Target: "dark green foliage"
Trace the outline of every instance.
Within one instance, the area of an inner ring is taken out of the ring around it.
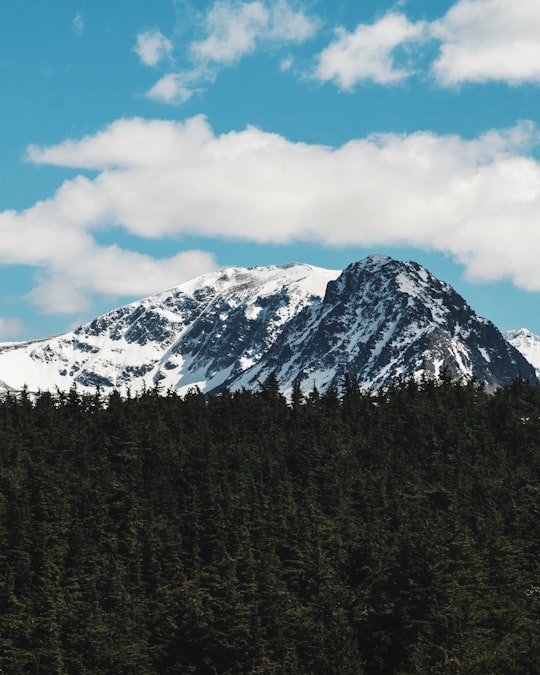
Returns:
[[[405,381],[371,397],[347,376],[341,389],[303,395],[297,387],[288,405],[273,375],[255,391],[224,392],[208,398],[195,389],[183,398],[153,390],[125,399],[114,393],[106,399],[69,394],[7,397],[0,404],[0,674],[158,673],[403,674],[534,673],[540,662],[540,389],[521,380],[490,395],[474,384]]]

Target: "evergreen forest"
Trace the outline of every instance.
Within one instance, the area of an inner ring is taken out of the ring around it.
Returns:
[[[76,392],[9,395],[0,400],[0,673],[40,675],[250,674],[317,675],[437,674],[528,675],[540,672],[540,388],[521,379],[490,394],[476,383],[458,383],[443,375],[439,381],[401,381],[380,392],[363,392],[352,378],[325,392],[294,390],[288,401],[273,376],[258,388],[206,396],[196,389],[184,396],[153,390],[123,398],[118,393],[85,395]]]

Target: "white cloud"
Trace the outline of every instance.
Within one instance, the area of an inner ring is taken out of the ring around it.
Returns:
[[[216,0],[205,15],[201,16],[202,36],[188,46],[188,62],[183,70],[166,73],[147,93],[150,98],[172,104],[183,104],[192,94],[214,80],[220,69],[230,66],[260,48],[267,48],[288,43],[300,43],[312,37],[317,30],[318,22],[315,18],[308,17],[301,9],[296,9],[286,0],[255,0],[251,2],[245,2],[238,0]],[[188,3],[186,13],[192,18],[192,7]],[[170,54],[172,46],[168,50]]]
[[[143,296],[172,286],[215,268],[216,264],[213,254],[201,251],[182,251],[168,258],[157,258],[113,246],[100,246],[91,233],[116,224],[123,225],[117,218],[116,205],[111,202],[117,199],[127,207],[131,197],[126,191],[131,189],[125,182],[114,195],[101,190],[100,183],[113,177],[115,168],[92,179],[82,176],[64,182],[53,196],[21,212],[11,211],[0,212],[0,263],[32,266],[39,270],[37,285],[27,298],[47,313],[73,313],[88,308],[93,293],[113,297],[128,296]],[[71,146],[74,156],[82,150],[78,164],[101,166],[108,151],[111,166],[127,161],[135,172],[146,170],[154,152],[155,164],[164,170],[163,155],[169,150],[159,144],[160,137],[127,132],[119,122],[120,130],[107,151],[110,136],[105,132],[87,140],[87,154],[84,158],[84,143],[69,142],[49,152],[30,147],[28,156],[34,161],[51,161],[56,154],[59,165]],[[175,133],[160,138],[165,145],[177,139]],[[159,147],[152,147],[155,141]]]
[[[439,53],[430,68],[441,86],[454,86],[464,82],[504,81],[510,84],[540,83],[540,3],[536,0],[457,0],[442,18],[432,22],[411,20],[397,9],[405,3],[397,2],[393,10],[372,24],[359,24],[352,33],[341,27],[336,28],[334,40],[316,56],[312,75],[321,82],[333,81],[343,90],[351,90],[363,80],[390,86],[401,82],[416,72],[419,67],[420,45],[428,40],[439,41]],[[215,0],[206,13],[198,13],[190,2],[181,3],[182,12],[192,23],[196,15],[201,29],[200,37],[187,45],[187,60],[180,70],[175,68],[171,56],[174,45],[157,30],[141,33],[134,49],[145,64],[154,65],[167,58],[170,70],[146,93],[150,98],[171,104],[181,104],[214,80],[221,69],[232,65],[257,50],[303,42],[315,36],[321,24],[318,18],[305,12],[300,3],[289,0]],[[279,61],[281,71],[289,70],[293,62],[290,54]]]
[[[268,37],[272,39],[301,43],[313,37],[318,29],[319,22],[316,18],[307,16],[304,12],[293,10],[286,0],[278,0],[270,6],[270,21]]]
[[[46,313],[58,314],[73,313],[90,307],[90,295],[97,294],[113,297],[147,295],[172,286],[215,268],[216,264],[213,255],[202,251],[185,251],[168,258],[158,259],[114,246],[103,247],[97,244],[90,232],[92,226],[104,226],[111,211],[106,199],[95,194],[93,199],[87,192],[91,184],[84,185],[84,180],[65,183],[50,200],[39,202],[29,210],[18,213],[12,211],[0,213],[0,261],[5,264],[31,265],[39,270],[38,284],[27,297]],[[81,210],[77,213],[79,198]]]
[[[22,333],[24,328],[23,323],[19,319],[15,318],[0,318],[0,339],[13,338],[18,336]]]
[[[391,12],[373,24],[360,24],[352,34],[341,27],[336,30],[336,39],[318,55],[315,77],[323,82],[334,81],[343,89],[350,90],[360,81],[367,80],[386,85],[398,82],[411,75],[411,67],[395,65],[395,49],[403,45],[413,45],[429,38],[440,41],[440,52],[432,65],[433,74],[442,86],[454,86],[465,82],[482,83],[490,81],[501,81],[513,85],[529,82],[540,83],[540,3],[536,0],[458,0],[440,20],[412,23],[403,13]]]
[[[304,12],[294,10],[286,0],[243,2],[232,0],[216,0],[205,19],[206,39],[193,42],[191,46],[192,55],[197,62],[209,63],[213,62],[225,65],[229,65],[255,50],[257,41],[267,41],[303,42],[314,35],[318,21],[308,18]]]
[[[512,85],[527,82],[540,83],[540,3],[536,0],[458,0],[442,19],[431,24],[431,34],[442,42],[439,55],[433,66],[434,74],[442,85],[451,86],[466,82],[504,81]]]
[[[186,77],[180,73],[169,73],[161,78],[147,93],[147,97],[156,100],[170,104],[183,104],[193,95],[194,91],[191,87],[191,83],[193,79],[191,76]]]
[[[421,39],[426,26],[423,22],[411,23],[403,14],[389,13],[372,25],[360,24],[351,34],[342,28],[336,29],[336,40],[319,54],[315,77],[324,82],[334,80],[342,89],[351,90],[359,81],[370,80],[380,84],[392,84],[402,80],[410,75],[411,71],[406,68],[397,67],[394,62],[394,52],[396,48],[408,42],[413,42]]]
[[[169,288],[215,268],[216,264],[213,255],[200,251],[184,251],[170,258],[157,260],[146,255],[120,249],[116,246],[100,247],[91,243],[81,255],[75,256],[61,265],[51,263],[39,277],[39,283],[28,295],[28,299],[45,313],[52,314],[72,314],[90,308],[90,294],[99,294],[110,297],[135,296],[139,297]]]
[[[173,46],[170,40],[165,37],[159,29],[154,29],[139,34],[133,50],[139,57],[144,64],[150,66],[156,66],[161,60],[171,58]]]
[[[82,15],[79,13],[77,13],[74,18],[72,22],[72,27],[74,34],[78,37],[82,35],[84,31],[84,21]]]
[[[20,214],[1,214],[11,227],[0,228],[0,260],[36,264],[45,256],[45,265],[56,270],[68,269],[70,277],[79,279],[75,287],[122,291],[122,265],[105,260],[114,253],[93,252],[89,231],[112,224],[145,238],[192,234],[265,243],[314,241],[329,245],[410,246],[447,252],[466,265],[469,274],[480,279],[509,278],[524,288],[540,290],[540,269],[537,258],[540,247],[540,164],[529,153],[540,137],[533,123],[524,123],[508,131],[492,131],[474,140],[423,132],[406,135],[384,134],[354,140],[339,148],[291,142],[280,136],[252,128],[216,136],[203,117],[180,123],[170,121],[120,120],[94,136],[42,149],[32,148],[29,156],[36,162],[98,170],[96,179],[79,178],[66,182],[52,198]],[[99,269],[107,270],[101,283],[81,262],[89,249]],[[159,262],[156,283],[169,273],[169,263],[176,272],[177,262]],[[124,254],[128,270],[134,271],[140,264]]]
[[[198,62],[216,62],[226,64],[231,64],[246,54],[254,51],[256,38],[267,29],[269,21],[269,12],[263,3],[259,1],[248,3],[225,0],[218,0],[211,8],[206,18],[205,25],[207,36],[204,40],[193,42],[191,46],[191,53]]]
[[[282,72],[286,72],[290,70],[292,68],[293,64],[293,59],[290,57],[286,57],[288,58],[283,59],[281,63],[280,64],[280,69]]]

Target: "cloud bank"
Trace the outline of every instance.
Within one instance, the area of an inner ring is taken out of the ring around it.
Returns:
[[[534,124],[523,122],[511,130],[492,131],[472,140],[421,132],[408,135],[382,134],[356,139],[338,148],[300,143],[252,127],[216,136],[203,116],[181,122],[135,119],[119,120],[95,135],[47,147],[30,146],[28,156],[31,162],[96,171],[94,179],[81,175],[64,183],[52,197],[22,212],[0,212],[0,262],[38,266],[43,276],[30,298],[47,312],[72,312],[84,306],[89,294],[141,295],[171,286],[216,265],[210,253],[187,251],[164,260],[96,243],[93,234],[113,225],[141,238],[180,238],[183,234],[261,243],[314,242],[332,246],[405,246],[446,252],[463,264],[471,278],[486,281],[507,278],[522,288],[540,290],[538,255],[540,248],[540,164],[529,153],[540,137]]]

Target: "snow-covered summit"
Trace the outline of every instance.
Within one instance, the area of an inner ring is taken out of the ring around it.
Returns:
[[[535,368],[537,376],[540,380],[540,337],[525,328],[520,329],[507,331],[504,335],[508,342],[514,346]]]
[[[328,281],[337,277],[341,272],[294,263],[280,266],[244,268],[227,268],[203,275],[165,291],[121,307],[80,326],[73,331],[53,338],[23,343],[0,344],[0,388],[18,390],[25,385],[32,391],[52,389],[68,390],[74,383],[81,391],[94,391],[98,385],[104,390],[116,388],[123,392],[154,386],[158,381],[165,388],[172,388],[183,392],[195,385],[205,389],[220,386],[236,369],[241,371],[260,358],[289,320],[307,304],[322,298]]]
[[[173,389],[182,394],[195,385],[204,391],[215,391],[222,387],[253,387],[274,371],[283,389],[288,392],[296,381],[305,389],[339,384],[346,373],[356,377],[363,386],[376,387],[386,385],[398,376],[437,376],[444,366],[454,377],[474,377],[490,386],[509,381],[519,374],[535,378],[534,369],[488,320],[479,318],[451,287],[414,262],[400,262],[378,254],[350,265],[342,272],[295,263],[289,265],[247,268],[229,268],[206,274],[181,285],[109,312],[67,334],[39,341],[0,344],[0,388],[20,390],[25,384],[30,391],[53,389],[67,390],[74,385],[83,391],[119,389],[122,393],[160,384],[164,390]]]
[[[435,278],[428,270],[413,261],[401,262],[386,256],[375,255],[348,266],[336,280],[330,281],[322,303],[310,305],[295,318],[269,351],[265,359],[249,373],[248,385],[265,378],[271,371],[276,371],[279,382],[288,383],[296,381],[313,384],[322,389],[340,382],[346,374],[354,375],[364,387],[377,388],[388,384],[397,378],[412,376],[438,377],[443,368],[453,377],[467,379],[475,378],[489,387],[512,381],[520,372],[536,379],[531,365],[507,342],[492,323],[477,316],[460,295],[448,284]]]

